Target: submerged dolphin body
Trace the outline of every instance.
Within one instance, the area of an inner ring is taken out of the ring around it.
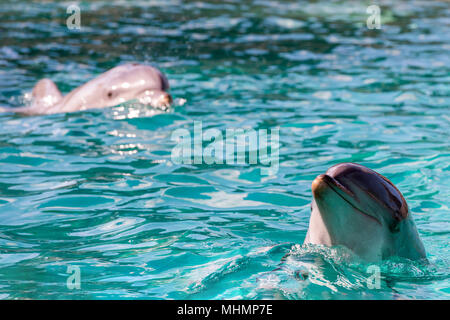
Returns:
[[[43,79],[38,82],[33,89],[32,94],[32,104],[28,106],[16,108],[0,108],[0,112],[14,112],[31,115],[40,114],[47,114],[71,112],[95,108],[111,107],[132,100],[136,100],[143,104],[165,109],[171,104],[172,100],[171,96],[166,92],[169,88],[169,84],[167,78],[157,69],[150,66],[138,64],[125,64],[111,69],[70,92],[70,93],[63,97],[54,82],[49,79]]]
[[[426,258],[425,250],[407,206],[405,199],[400,192],[388,179],[374,171],[361,165],[350,163],[341,163],[328,169],[326,173],[316,177],[312,184],[313,200],[311,204],[311,216],[305,243],[320,244],[329,246],[342,245],[350,249],[363,259],[370,261],[378,261],[393,256],[397,256],[415,260]]]

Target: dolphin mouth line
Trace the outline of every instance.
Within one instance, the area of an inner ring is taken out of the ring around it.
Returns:
[[[363,211],[357,207],[347,199],[334,188],[337,188],[354,198],[354,194],[352,192],[342,185],[335,179],[327,175],[325,175],[326,179],[323,179],[328,186],[340,197],[356,210],[359,213],[371,219],[376,222],[381,226],[382,225],[380,221],[376,218]]]

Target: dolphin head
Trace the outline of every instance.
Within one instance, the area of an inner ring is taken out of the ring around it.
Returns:
[[[62,111],[67,112],[87,109],[99,106],[103,107],[114,106],[129,101],[136,101],[156,108],[167,109],[172,102],[172,98],[168,92],[169,86],[167,78],[157,69],[148,65],[134,64],[125,64],[111,69],[69,93],[61,103],[62,107]]]
[[[156,68],[149,66],[137,64],[127,64],[112,69],[104,74],[104,81],[101,86],[101,93],[106,101],[109,101],[107,105],[115,105],[132,100],[136,100],[143,104],[158,108],[165,109],[172,103],[171,95],[167,92],[169,85],[167,78]]]
[[[311,223],[315,218],[314,225],[310,225],[308,236],[310,241],[331,245],[343,245],[349,248],[359,255],[369,260],[379,260],[389,256],[396,255],[414,259],[426,256],[424,249],[409,213],[408,206],[402,194],[387,178],[368,168],[358,164],[350,163],[342,163],[329,168],[325,173],[316,177],[312,184],[313,197]]]

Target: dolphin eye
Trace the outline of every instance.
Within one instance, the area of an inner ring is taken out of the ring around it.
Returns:
[[[399,222],[395,222],[389,225],[389,229],[392,233],[396,233],[400,231],[400,227],[398,223]]]
[[[113,95],[112,91],[109,91],[107,94],[107,95],[110,99]]]

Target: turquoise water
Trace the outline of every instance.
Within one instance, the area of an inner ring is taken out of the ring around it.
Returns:
[[[447,1],[381,1],[381,30],[369,30],[366,26],[368,1],[287,2],[259,1],[92,1],[80,3],[82,31],[69,31],[65,24],[67,3],[43,3],[17,0],[0,3],[0,105],[13,107],[23,105],[34,84],[43,77],[52,78],[65,93],[119,63],[136,62],[155,64],[168,76],[176,107],[163,113],[128,104],[111,108],[67,114],[28,117],[0,114],[0,299],[95,299],[118,298],[180,299],[411,299],[448,299],[450,294],[449,240],[450,170],[449,163],[450,7]],[[381,288],[368,288],[369,265],[352,257],[342,248],[301,247],[308,226],[311,181],[333,164],[347,161],[362,163],[388,177],[404,193],[427,251],[428,266],[394,258],[377,265],[382,273]],[[170,157],[175,144],[170,135],[180,127],[193,131],[193,121],[202,121],[203,129],[216,128],[223,132],[228,128],[280,129],[279,168],[275,176],[261,175],[262,165],[174,164]],[[79,267],[81,289],[67,287],[68,268]]]

